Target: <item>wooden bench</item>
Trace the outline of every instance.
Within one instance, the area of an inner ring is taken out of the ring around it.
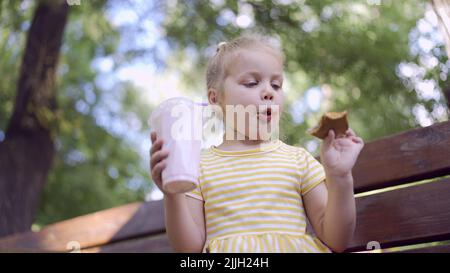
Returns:
[[[380,244],[381,249],[374,252],[450,252],[450,176],[450,122],[444,122],[427,127],[416,129],[380,139],[366,144],[353,171],[355,186],[357,213],[357,225],[355,235],[347,251],[352,252],[366,251],[368,247],[375,247]],[[0,239],[0,252],[65,252],[70,251],[93,252],[172,252],[165,231],[163,201],[152,201],[126,205],[59,222],[45,227],[39,232],[29,232],[15,235]]]

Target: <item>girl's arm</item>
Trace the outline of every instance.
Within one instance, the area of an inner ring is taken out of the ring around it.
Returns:
[[[170,242],[175,252],[201,252],[205,241],[205,223],[203,202],[194,198],[189,197],[184,194],[172,194],[164,192],[162,185],[162,179],[161,174],[166,166],[166,159],[169,154],[168,150],[162,150],[163,143],[163,139],[157,139],[156,132],[151,133],[152,146],[150,150],[150,163],[151,175],[153,180],[157,186],[164,194],[165,221],[166,229]]]
[[[205,241],[205,235],[204,202],[188,196],[184,194],[165,194],[164,198],[165,218],[166,229],[171,245],[175,252],[202,252]]]
[[[329,248],[335,252],[342,252],[346,249],[352,238],[355,229],[356,221],[356,216],[355,201],[353,193],[353,185],[351,175],[347,177],[329,177],[327,174],[326,183],[321,183],[303,196],[303,200],[308,217],[317,235]]]
[[[364,145],[363,140],[355,134],[353,130],[349,128],[343,137],[335,137],[334,131],[330,130],[327,137],[322,143],[321,152],[321,158],[326,177],[325,183],[321,183],[317,186],[305,194],[304,199],[306,210],[309,218],[319,238],[331,248],[334,252],[342,252],[346,249],[352,238],[355,229],[356,221],[356,212],[353,185],[352,169],[356,162],[358,156]]]

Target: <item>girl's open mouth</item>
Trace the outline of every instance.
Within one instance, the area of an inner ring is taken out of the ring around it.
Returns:
[[[271,121],[272,117],[272,109],[270,107],[265,110],[266,111],[261,111],[258,115],[258,119],[261,119],[267,121]]]

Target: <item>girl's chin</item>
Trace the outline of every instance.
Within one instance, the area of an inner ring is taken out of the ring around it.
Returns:
[[[268,123],[271,122],[272,118],[272,115],[268,115],[262,114],[263,115],[258,115],[257,119],[258,119],[259,122],[264,122]]]
[[[249,140],[269,140],[273,138],[274,136],[274,132],[270,129],[270,125],[268,126],[267,127],[267,131],[265,127],[263,130],[259,130],[252,132],[239,133],[242,135],[245,135],[245,138]]]

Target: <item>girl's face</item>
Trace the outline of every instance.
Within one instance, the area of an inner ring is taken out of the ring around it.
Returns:
[[[241,49],[235,53],[228,64],[226,76],[222,85],[220,104],[225,114],[227,105],[241,105],[245,107],[249,106],[256,110],[255,116],[258,126],[257,128],[250,123],[251,114],[246,116],[244,132],[235,126],[239,124],[239,116],[235,115],[234,130],[249,137],[249,129],[253,128],[257,131],[258,139],[261,139],[263,132],[260,126],[267,126],[270,132],[274,124],[278,127],[279,118],[281,113],[284,99],[282,87],[283,83],[283,63],[279,56],[269,50],[260,48],[255,50]],[[225,115],[225,123],[229,126],[226,121],[226,114]]]

